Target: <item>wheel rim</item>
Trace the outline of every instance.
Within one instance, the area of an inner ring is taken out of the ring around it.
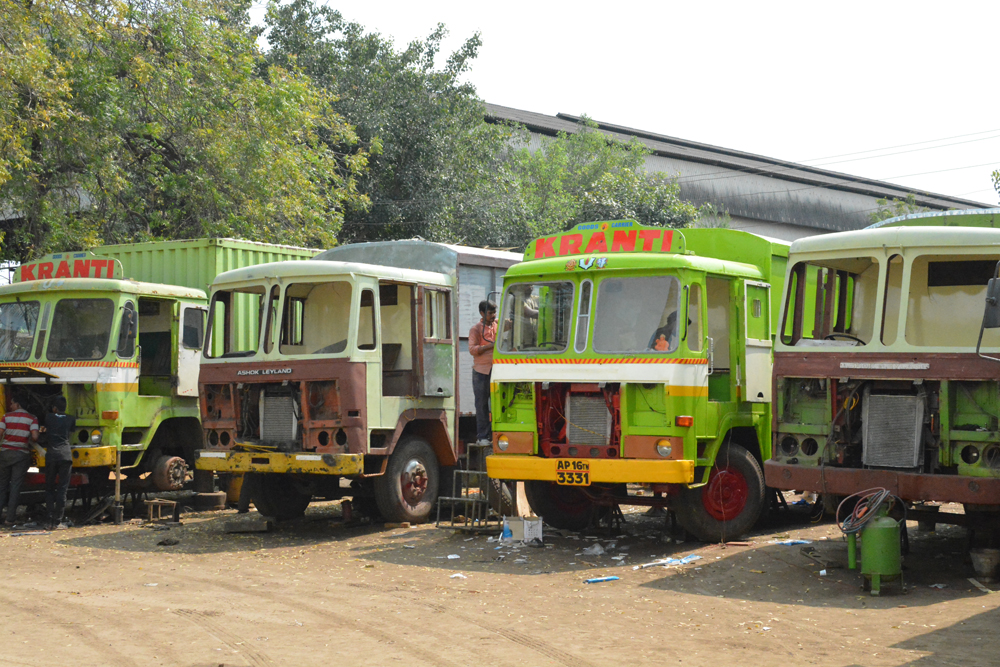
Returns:
[[[187,470],[186,465],[183,460],[177,460],[172,463],[168,470],[168,478],[172,489],[177,490],[182,489]]]
[[[426,468],[421,461],[415,459],[409,461],[404,467],[400,477],[400,484],[403,499],[410,505],[416,505],[420,503],[427,491],[428,487],[428,476]]]
[[[703,505],[710,516],[719,521],[725,521],[735,519],[745,509],[749,496],[749,486],[743,474],[734,468],[727,466],[712,470],[709,481],[702,493]]]

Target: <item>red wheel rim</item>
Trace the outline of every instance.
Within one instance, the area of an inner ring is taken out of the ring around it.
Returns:
[[[703,505],[710,516],[719,521],[731,520],[739,516],[746,506],[749,495],[749,486],[743,474],[731,467],[714,468],[708,482],[702,493]]]

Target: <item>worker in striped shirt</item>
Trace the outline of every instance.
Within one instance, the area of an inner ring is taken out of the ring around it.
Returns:
[[[9,401],[9,410],[0,420],[0,507],[5,506],[7,510],[5,524],[8,528],[14,525],[19,500],[20,490],[32,461],[29,446],[39,440],[39,424],[36,417],[22,408],[22,397],[15,395]]]

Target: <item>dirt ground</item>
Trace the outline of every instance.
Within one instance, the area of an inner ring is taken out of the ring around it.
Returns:
[[[183,526],[101,525],[33,535],[4,532],[0,538],[5,574],[0,593],[0,665],[409,665],[550,665],[576,667],[607,665],[759,665],[964,665],[997,665],[1000,594],[986,594],[967,580],[975,575],[964,555],[963,530],[940,526],[935,533],[919,532],[911,521],[911,552],[905,563],[905,595],[888,585],[880,598],[861,591],[861,575],[829,561],[846,562],[846,545],[834,523],[810,524],[807,511],[785,511],[740,547],[676,542],[664,533],[665,520],[646,517],[642,508],[626,508],[626,526],[615,534],[561,535],[546,529],[545,547],[498,548],[497,541],[427,525],[401,529],[341,523],[339,502],[313,505],[303,520],[263,533],[227,534],[226,523],[257,518],[229,511],[183,515]],[[633,568],[656,559],[694,555],[701,558],[680,566]],[[801,546],[777,544],[786,539],[811,539],[812,559]],[[600,557],[581,554],[597,543],[608,552]],[[586,585],[585,579],[617,575],[617,580]]]

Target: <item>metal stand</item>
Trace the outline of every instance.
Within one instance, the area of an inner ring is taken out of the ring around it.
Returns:
[[[116,453],[115,482],[115,494],[114,503],[112,507],[112,517],[114,525],[121,525],[123,521],[123,509],[121,493],[121,458],[122,454],[119,446]]]
[[[469,444],[466,460],[467,469],[456,469],[454,473],[451,496],[439,496],[438,500],[436,526],[471,531],[494,531],[502,527],[503,517],[492,512],[491,508],[495,506],[499,507],[501,499],[492,497],[497,492],[491,483],[485,470],[485,453],[492,445],[485,446]],[[449,517],[442,524],[442,508],[449,510]]]

